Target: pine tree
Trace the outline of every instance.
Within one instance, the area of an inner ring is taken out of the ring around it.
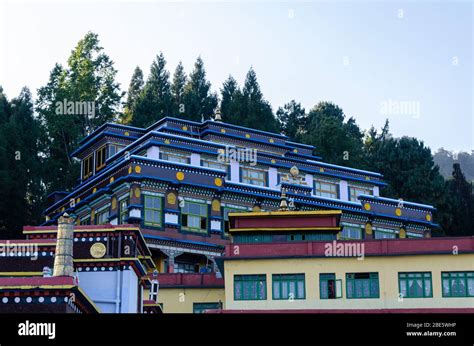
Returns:
[[[163,53],[160,53],[152,64],[150,70],[150,74],[146,82],[144,87],[137,100],[132,119],[131,125],[139,127],[146,127],[154,123],[162,118],[171,115],[173,107],[170,80],[170,75],[166,68],[166,61]]]
[[[116,71],[113,66],[113,62],[103,51],[99,44],[98,35],[88,32],[71,53],[66,67],[56,64],[51,72],[48,83],[38,90],[38,98],[36,102],[36,109],[43,128],[41,140],[45,148],[46,164],[48,168],[44,178],[48,193],[55,190],[71,188],[76,185],[79,174],[79,164],[70,157],[71,152],[76,148],[80,140],[105,122],[114,120],[119,107],[122,94],[119,89],[119,84],[115,82]],[[93,106],[85,112],[70,114],[58,107],[65,102],[81,103],[86,102]]]
[[[175,70],[173,77],[173,81],[171,87],[171,91],[173,99],[173,115],[177,117],[183,117],[185,112],[184,96],[185,88],[187,81],[187,77],[183,66],[181,60]]]
[[[316,154],[320,156],[326,161],[331,163],[359,168],[365,168],[365,163],[363,149],[363,134],[353,118],[349,118],[345,123],[345,115],[341,108],[334,104],[329,102],[319,102],[309,113],[306,122],[303,126],[305,130],[302,137],[304,143],[316,146]]]
[[[226,81],[225,80],[221,89],[221,99],[220,110],[223,120],[228,123],[234,124],[238,124],[239,114],[240,116],[240,111],[238,108],[238,101],[242,99],[242,96],[237,82],[230,74]]]
[[[211,92],[211,86],[210,82],[206,80],[206,74],[203,61],[199,56],[195,62],[194,69],[190,75],[184,91],[185,118],[195,121],[198,121],[210,119],[214,113],[218,103],[217,95]]]
[[[31,94],[27,88],[23,88],[19,96],[10,102],[7,112],[7,121],[2,124],[0,132],[2,138],[0,148],[0,155],[3,167],[0,172],[2,198],[7,203],[0,203],[0,228],[5,228],[7,234],[12,237],[20,237],[22,226],[26,224],[37,224],[40,220],[42,205],[42,198],[44,193],[41,176],[43,166],[40,159],[39,146],[39,137],[40,133],[39,124],[33,114],[33,104]],[[5,97],[3,99],[1,108],[5,109]]]
[[[261,130],[277,133],[279,128],[277,121],[273,114],[270,104],[264,99],[259,85],[255,71],[251,67],[247,75],[242,91],[242,97],[237,97],[238,101],[237,102],[241,111],[241,117],[240,122],[243,126],[255,128]]]
[[[468,183],[462,171],[459,163],[454,163],[453,168],[452,179],[447,182],[448,189],[451,199],[450,203],[452,214],[451,222],[447,227],[447,235],[452,236],[461,236],[474,235],[474,197],[472,183]]]
[[[305,109],[301,105],[294,100],[290,101],[290,102],[279,108],[276,114],[280,127],[282,133],[290,138],[295,141],[299,141],[302,134],[304,130],[304,124],[306,116]]]
[[[123,116],[119,121],[123,124],[127,124],[131,122],[133,117],[133,113],[135,106],[137,100],[143,88],[144,84],[143,73],[138,65],[135,69],[130,82],[127,95],[127,98],[124,109]]]

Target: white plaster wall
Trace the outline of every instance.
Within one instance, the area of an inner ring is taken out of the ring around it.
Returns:
[[[190,164],[193,166],[198,166],[198,168],[201,164],[200,159],[200,154],[195,153],[191,153],[190,160]]]
[[[217,220],[211,220],[211,230],[219,230],[220,232],[221,228],[221,221]]]
[[[277,183],[278,185],[278,172],[277,168],[273,167],[269,167],[268,175],[269,183],[269,188],[276,189],[278,188]]]
[[[176,214],[165,213],[165,223],[176,224],[178,224],[178,215]]]
[[[373,189],[373,195],[375,196],[379,196],[379,186],[374,186]]]
[[[150,158],[155,159],[159,159],[159,147],[157,146],[152,146],[147,149],[147,157]]]
[[[138,305],[137,307],[138,295],[138,277],[132,269],[122,271],[121,309],[120,310],[121,313],[137,313]]]
[[[343,180],[342,179],[339,183],[339,195],[341,200],[347,201],[349,200],[348,191],[348,186],[347,181]]]
[[[240,172],[239,167],[240,169],[239,162],[235,161],[231,161],[230,163],[231,179],[232,182],[237,183],[240,181]]]

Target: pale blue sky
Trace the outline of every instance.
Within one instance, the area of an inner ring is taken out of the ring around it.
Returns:
[[[397,136],[408,135],[421,139],[434,150],[440,147],[457,150],[474,150],[473,33],[473,2],[400,2],[396,1],[296,2],[277,1],[215,2],[101,1],[4,1],[0,0],[0,83],[10,98],[16,96],[24,84],[34,91],[47,82],[50,70],[56,62],[64,64],[75,44],[89,30],[98,33],[106,53],[114,60],[122,90],[126,90],[134,68],[138,65],[148,74],[150,64],[159,50],[164,52],[171,73],[181,59],[188,73],[198,55],[202,55],[213,90],[218,90],[230,72],[242,85],[246,73],[251,65],[256,70],[263,93],[275,110],[293,98],[308,108],[323,100],[335,102],[365,130],[373,124],[379,128],[389,117],[392,132]],[[390,103],[396,106],[405,102],[414,108],[402,111],[392,107],[386,115],[382,107]]]

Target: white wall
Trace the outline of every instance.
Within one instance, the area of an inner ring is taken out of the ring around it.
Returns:
[[[147,157],[150,158],[155,159],[159,159],[159,147],[157,146],[152,146],[147,149]]]
[[[138,277],[132,269],[120,271],[102,271],[100,266],[96,272],[91,267],[89,271],[82,271],[78,272],[79,280],[79,285],[103,313],[136,313],[138,308],[137,304],[138,296]]]
[[[343,180],[342,179],[339,183],[339,195],[341,200],[347,201],[349,200],[348,191],[348,186],[347,181]]]
[[[200,154],[195,153],[191,153],[190,160],[190,164],[194,166],[198,166],[198,168],[201,164],[200,159]]]

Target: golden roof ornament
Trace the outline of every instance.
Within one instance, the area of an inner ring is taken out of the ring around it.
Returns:
[[[299,170],[296,166],[292,166],[290,170],[290,175],[291,173],[292,177],[296,179],[297,178],[299,174]]]
[[[214,115],[214,121],[221,122],[222,122],[221,111],[220,113],[220,108],[217,108]]]
[[[286,193],[285,189],[282,189],[281,191],[281,195],[279,211],[288,211],[288,207]]]

